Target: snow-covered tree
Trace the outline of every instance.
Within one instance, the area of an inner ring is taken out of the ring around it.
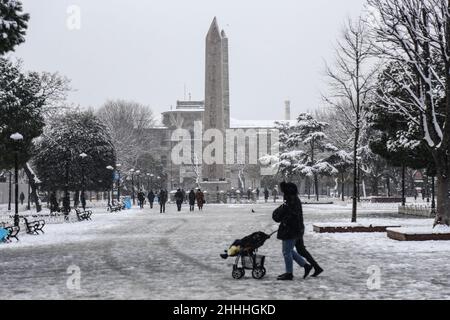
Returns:
[[[342,201],[345,201],[345,175],[350,168],[352,167],[353,163],[353,158],[352,154],[344,150],[337,150],[324,160],[337,170],[337,173],[341,181],[341,193]]]
[[[324,100],[347,118],[349,126],[353,133],[353,191],[352,222],[356,222],[357,218],[357,191],[359,183],[359,175],[358,150],[360,146],[360,137],[364,122],[373,87],[373,78],[375,72],[371,61],[372,57],[373,47],[369,40],[369,36],[367,26],[361,18],[354,22],[350,20],[347,23],[344,30],[342,40],[338,41],[334,67],[327,66],[326,71],[329,81],[329,92],[324,96]]]
[[[450,200],[448,193],[450,186],[450,126],[448,122],[450,114],[450,10],[448,0],[369,0],[370,8],[373,14],[371,21],[374,32],[374,43],[379,54],[395,65],[395,69],[401,71],[387,73],[396,92],[399,87],[402,91],[402,95],[394,94],[389,90],[380,94],[380,99],[384,100],[386,107],[383,112],[403,115],[408,121],[408,128],[400,138],[407,142],[411,141],[410,137],[418,135],[419,139],[426,142],[427,149],[434,161],[437,175],[438,185],[437,198],[438,202],[436,223],[450,225]]]
[[[64,115],[55,118],[46,126],[42,135],[36,142],[36,156],[32,159],[38,175],[42,182],[42,190],[53,191],[59,190],[72,191],[83,190],[83,172],[84,176],[85,190],[102,191],[110,189],[112,184],[112,173],[106,166],[115,166],[116,158],[112,140],[106,127],[91,111],[81,112],[76,110],[68,112]],[[79,155],[84,153],[88,156],[83,158]]]
[[[26,41],[24,37],[26,32],[29,15],[22,13],[23,10],[21,1],[17,0],[0,0],[0,56],[10,51],[14,50],[14,47]]]
[[[315,192],[318,201],[319,196],[318,187],[318,176],[336,174],[337,170],[322,157],[324,152],[337,151],[336,147],[327,142],[327,137],[323,130],[329,125],[314,119],[312,115],[307,113],[303,113],[299,115],[295,124],[284,122],[277,123],[277,128],[279,131],[279,145],[280,152],[278,155],[265,157],[261,160],[262,164],[272,162],[278,167],[278,171],[287,181],[299,176],[314,180]]]
[[[124,171],[135,168],[140,157],[147,152],[148,144],[152,137],[149,137],[146,129],[153,127],[155,122],[152,110],[147,106],[135,102],[120,100],[106,102],[98,111],[97,115],[105,124],[109,129],[116,152],[118,161],[123,167]]]
[[[29,165],[25,165],[29,160],[32,155],[32,141],[42,133],[45,118],[53,113],[60,101],[64,100],[68,89],[68,80],[56,74],[31,72],[26,73],[22,71],[22,66],[20,62],[14,63],[4,58],[0,58],[0,168],[4,168],[8,169],[14,166],[14,154],[18,151],[19,168],[24,168],[32,187],[32,197],[37,203],[37,187],[36,183],[37,179],[32,172]],[[22,133],[23,139],[20,143],[14,143],[10,138],[11,135],[17,132]],[[37,211],[41,210],[37,204]]]

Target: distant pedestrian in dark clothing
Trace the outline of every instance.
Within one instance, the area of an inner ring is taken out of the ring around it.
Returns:
[[[278,198],[278,190],[275,188],[272,192],[273,200],[274,198],[274,204]]]
[[[190,212],[194,211],[195,205],[196,196],[194,190],[191,190],[188,196],[189,200]]]
[[[138,200],[140,208],[142,209],[144,208],[145,196],[143,191],[140,191],[138,194]]]
[[[284,182],[279,185],[284,195],[284,203],[273,212],[273,221],[280,223],[278,234],[278,239],[282,240],[282,250],[285,263],[286,273],[278,277],[278,280],[293,280],[293,260],[295,262],[305,269],[304,278],[308,276],[313,267],[305,261],[305,260],[294,248],[296,243],[303,235],[304,231],[304,227],[302,209],[300,200],[298,196],[298,190],[296,185],[292,183],[286,183]]]
[[[265,201],[267,204],[269,197],[269,190],[266,188],[265,187],[264,194]]]
[[[184,189],[181,189],[182,195],[183,200],[181,201],[186,202],[187,201],[187,197],[186,193]]]
[[[178,189],[174,196],[175,198],[176,203],[178,212],[182,211],[181,210],[182,204],[184,202],[184,198],[183,193],[181,190],[182,189]]]
[[[199,189],[196,194],[196,198],[198,207],[200,211],[202,211],[204,203],[205,203],[204,194],[200,189]]]
[[[51,213],[56,212],[60,212],[59,203],[56,197],[56,196],[55,192],[52,192],[50,196],[50,211]]]
[[[153,205],[155,198],[155,193],[154,195],[153,190],[151,190],[148,194],[148,199],[150,204],[150,208],[153,209]]]
[[[256,190],[256,200],[259,200],[260,195],[260,191],[258,187]]]
[[[252,196],[252,191],[250,187],[247,191],[247,195],[248,201],[250,201]]]
[[[165,206],[168,200],[168,192],[165,190],[161,190],[159,194],[160,212],[161,213],[165,213]]]
[[[80,198],[81,196],[81,201],[82,207],[85,212],[86,208],[86,196],[84,192],[82,192]]]
[[[22,206],[25,199],[25,196],[23,192],[21,192],[19,197],[21,204]]]

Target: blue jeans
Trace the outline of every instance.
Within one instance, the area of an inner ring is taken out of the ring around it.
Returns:
[[[299,255],[295,249],[294,249],[296,241],[297,240],[293,239],[291,240],[283,240],[282,243],[282,251],[285,262],[286,269],[286,273],[293,273],[293,261],[294,261],[302,267],[306,266],[306,262],[303,257]]]

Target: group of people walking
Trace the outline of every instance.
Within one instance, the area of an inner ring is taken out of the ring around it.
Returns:
[[[162,189],[158,192],[154,193],[151,189],[147,195],[151,210],[153,208],[155,200],[156,199],[159,204],[160,208],[160,213],[165,213],[165,208],[166,204],[168,201],[168,192],[166,189]],[[138,204],[141,209],[143,209],[146,201],[146,196],[144,192],[143,191],[139,191],[137,195],[138,200]]]
[[[196,192],[192,189],[187,196],[186,193],[183,189],[178,189],[174,195],[174,199],[176,203],[178,212],[180,212],[182,207],[183,203],[188,202],[190,207],[191,212],[195,210],[195,203],[201,212],[205,203],[205,197],[203,192],[199,188]],[[169,199],[169,194],[166,189],[162,189],[158,192],[154,192],[151,190],[148,192],[147,197],[143,191],[139,191],[137,195],[139,208],[143,209],[145,205],[146,199],[148,199],[151,208],[152,210],[156,199],[159,204],[160,208],[160,213],[165,213],[166,208],[166,204]]]
[[[182,205],[184,202],[188,201],[190,210],[192,213],[195,209],[195,204],[197,203],[198,208],[201,212],[205,203],[205,197],[203,192],[199,189],[195,192],[193,188],[188,195],[187,197],[186,194],[184,190],[180,189],[179,188],[175,194],[175,199],[177,206],[178,211],[181,211]]]

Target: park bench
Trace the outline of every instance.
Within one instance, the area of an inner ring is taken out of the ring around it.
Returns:
[[[121,211],[122,210],[122,206],[121,204],[117,205],[113,204],[115,205],[108,204],[108,211],[113,212]]]
[[[45,226],[45,222],[44,220],[28,221],[28,219],[24,217],[21,217],[24,219],[26,228],[27,228],[27,233],[30,234],[34,234],[39,235],[39,231],[43,233],[44,233],[43,228]]]
[[[79,209],[75,209],[77,216],[77,217],[79,221],[91,220],[92,211],[88,210],[83,212]]]
[[[17,242],[18,240],[19,242],[18,235],[20,231],[20,227],[18,226],[11,226],[9,227],[5,227],[6,230],[8,230],[9,234],[7,237],[7,241],[8,241],[12,238],[15,238]]]

